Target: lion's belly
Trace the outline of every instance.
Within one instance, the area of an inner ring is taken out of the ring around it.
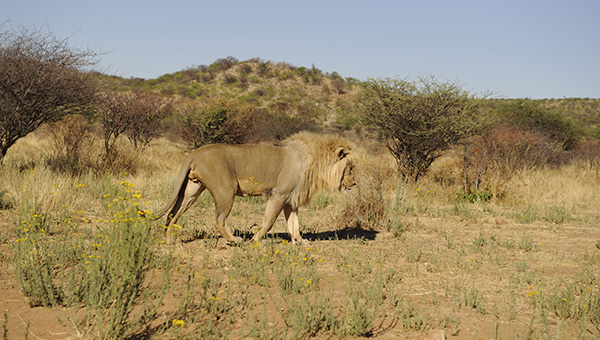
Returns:
[[[269,183],[265,183],[258,180],[252,177],[242,179],[238,179],[238,190],[236,194],[239,196],[245,196],[243,197],[254,196],[268,195],[272,190],[272,185]]]

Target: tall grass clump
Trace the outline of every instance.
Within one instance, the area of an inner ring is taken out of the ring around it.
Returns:
[[[365,171],[360,177],[361,179],[352,195],[352,197],[343,209],[341,214],[339,223],[345,228],[355,228],[379,231],[385,228],[386,206],[386,201],[383,176],[382,172],[375,169]]]
[[[339,328],[340,321],[333,313],[334,309],[333,306],[332,297],[322,292],[316,292],[315,294],[307,295],[295,295],[295,294],[284,296],[284,308],[280,308],[284,322],[293,335],[293,338],[301,339],[313,337],[321,333],[335,333]]]
[[[60,173],[66,173],[74,176],[78,176],[90,170],[94,165],[93,155],[94,155],[93,149],[94,137],[92,125],[83,116],[77,115],[70,115],[57,122],[47,125],[50,146],[46,159],[46,164],[54,171]]]
[[[85,317],[77,316],[80,326],[95,337],[102,339],[118,339],[141,333],[156,316],[156,311],[164,296],[172,273],[170,259],[158,255],[156,248],[159,239],[155,237],[147,216],[150,212],[141,210],[143,200],[140,194],[135,192],[132,184],[123,181],[114,194],[108,193],[104,195],[106,217],[95,221],[80,216],[69,216],[59,219],[49,218],[51,214],[31,208],[27,216],[21,216],[21,221],[16,231],[17,237],[13,244],[13,264],[20,289],[28,299],[30,306],[82,306],[86,311]],[[155,268],[162,269],[160,278],[152,277]]]
[[[8,209],[12,207],[12,204],[9,199],[7,194],[8,192],[8,190],[0,190],[0,210],[3,210]]]
[[[403,217],[414,209],[414,202],[408,198],[407,187],[407,182],[400,180],[395,185],[394,181],[398,176],[392,175],[390,170],[370,168],[371,169],[363,170],[359,176],[360,180],[356,188],[352,193],[350,198],[342,210],[338,222],[341,228],[355,228],[380,232],[389,232],[396,236],[400,236],[405,229],[406,223]],[[389,187],[394,187],[394,184],[397,189],[392,193]]]

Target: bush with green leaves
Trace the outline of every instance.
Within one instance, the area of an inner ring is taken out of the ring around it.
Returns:
[[[555,109],[544,108],[538,103],[534,101],[525,99],[521,99],[493,105],[498,118],[503,122],[522,129],[536,132],[548,137],[551,142],[558,143],[563,150],[569,150],[575,147],[577,141],[580,135],[580,131],[576,127],[574,123],[559,111]]]
[[[479,110],[486,97],[472,95],[461,89],[460,85],[454,82],[440,82],[431,76],[430,78],[421,78],[417,81],[410,81],[403,79],[370,79],[362,83],[356,99],[358,113],[364,123],[376,128],[387,147],[397,161],[398,169],[406,178],[415,181],[428,170],[433,161],[445,150],[458,141],[475,133],[479,126]]]

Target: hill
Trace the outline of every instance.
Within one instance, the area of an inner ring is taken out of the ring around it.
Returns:
[[[219,59],[209,65],[194,66],[171,74],[166,74],[156,79],[124,78],[102,75],[109,88],[116,90],[138,90],[155,92],[184,99],[193,99],[205,97],[218,97],[233,98],[243,103],[248,103],[270,111],[274,111],[291,116],[300,116],[309,117],[327,125],[335,120],[349,115],[352,97],[357,87],[358,81],[350,78],[343,78],[335,72],[331,73],[324,72],[316,68],[297,67],[285,62],[276,63],[255,58],[245,61],[239,61],[234,57]]]
[[[233,57],[218,59],[210,65],[193,66],[183,70],[153,79],[127,78],[105,75],[100,75],[109,88],[116,90],[134,90],[151,91],[167,96],[173,96],[183,99],[192,99],[207,97],[222,97],[235,99],[243,103],[249,103],[269,111],[290,116],[298,116],[314,119],[324,128],[330,127],[343,129],[358,128],[356,119],[353,115],[353,106],[352,99],[361,81],[351,78],[345,78],[335,72],[329,73],[316,68],[298,67],[285,62],[274,62],[257,58],[241,61]],[[600,138],[600,99],[580,98],[566,98],[562,99],[550,99],[532,100],[541,106],[556,111],[573,120],[588,137]],[[493,106],[513,101],[515,99],[492,99]]]
[[[567,98],[565,99],[549,99],[539,100],[540,105],[543,107],[556,110],[571,118],[584,132],[584,133],[597,139],[600,139],[600,99],[580,98]]]

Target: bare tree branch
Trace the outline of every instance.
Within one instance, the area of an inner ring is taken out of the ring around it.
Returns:
[[[50,33],[36,28],[4,24],[8,29],[0,32],[0,165],[9,148],[18,140],[36,129],[44,123],[59,120],[64,114],[81,112],[89,109],[97,89],[91,74],[83,69],[97,63],[99,54],[88,50],[78,50],[69,46],[67,39],[59,39]]]

